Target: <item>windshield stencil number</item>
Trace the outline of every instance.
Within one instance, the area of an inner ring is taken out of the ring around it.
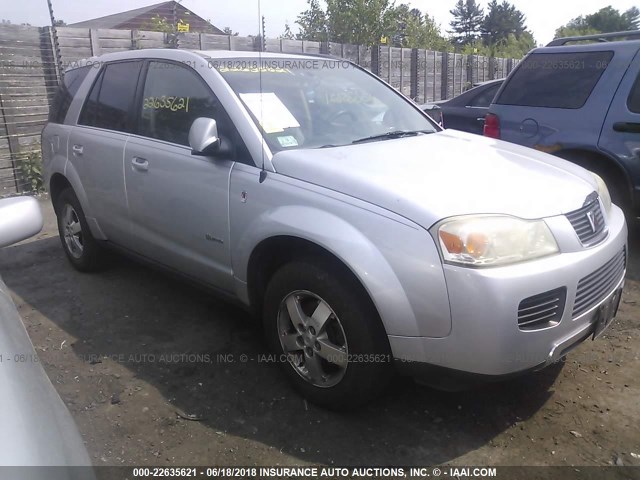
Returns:
[[[156,110],[161,109],[167,109],[174,112],[182,110],[189,113],[189,107],[190,97],[162,96],[160,97],[144,97],[143,109],[152,109]]]

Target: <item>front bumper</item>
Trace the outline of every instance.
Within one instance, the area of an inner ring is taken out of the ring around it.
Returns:
[[[608,277],[607,290],[578,314],[574,315],[574,305],[579,282],[600,269],[614,258],[626,255],[627,241],[627,228],[622,211],[614,206],[607,217],[608,237],[595,247],[585,248],[580,244],[574,230],[563,215],[546,220],[554,234],[562,253],[550,257],[511,266],[485,269],[475,269],[449,265],[444,266],[452,318],[452,330],[449,336],[442,338],[389,336],[390,345],[400,371],[415,376],[416,371],[430,371],[434,366],[480,376],[507,376],[519,372],[538,369],[557,361],[593,333],[598,308],[611,294],[624,285],[624,271],[615,278]],[[522,300],[558,288],[566,288],[564,312],[558,322],[547,327],[529,331],[520,329],[518,322],[518,308]]]

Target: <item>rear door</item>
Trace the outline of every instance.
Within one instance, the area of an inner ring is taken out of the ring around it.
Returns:
[[[486,85],[479,86],[460,96],[461,100],[464,95],[464,101],[454,103],[456,99],[451,102],[451,106],[448,102],[443,108],[443,119],[445,127],[482,135],[484,124],[484,117],[501,84],[500,81]]]
[[[582,146],[596,147],[603,120],[610,102],[612,91],[619,82],[619,58],[612,61],[615,53],[600,44],[569,48],[560,47],[543,48],[527,56],[509,77],[488,112],[498,115],[500,125],[500,139],[550,152]]]
[[[124,61],[106,64],[98,75],[89,93],[79,117],[78,124],[71,132],[68,150],[68,156],[79,176],[87,197],[90,214],[88,221],[96,221],[108,239],[116,243],[123,244],[127,242],[130,232],[124,182],[123,163],[124,148],[132,127],[132,112],[136,89],[143,61]]]
[[[42,134],[42,153],[44,165],[48,165],[56,160],[66,161],[67,149],[67,140],[72,127],[64,123],[71,104],[75,96],[91,69],[90,65],[79,68],[67,71],[64,75],[63,79],[51,105],[47,124]]]
[[[618,88],[604,123],[599,142],[599,147],[604,151],[615,156],[623,165],[634,181],[636,192],[640,191],[639,185],[640,181],[640,52],[637,52]]]
[[[217,121],[219,136],[233,142],[234,130],[230,120],[215,95],[196,71],[182,64],[157,60],[148,63],[144,85],[137,101],[136,114],[138,119],[137,135],[132,136],[126,146],[124,158],[125,180],[134,240],[129,246],[134,251],[185,274],[225,290],[232,290],[232,276],[229,243],[229,177],[235,160],[191,155],[188,139],[189,130],[194,120],[199,117],[213,118]]]

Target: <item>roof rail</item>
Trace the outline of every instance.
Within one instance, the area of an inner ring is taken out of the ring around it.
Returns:
[[[629,31],[595,34],[582,36],[574,36],[555,39],[546,45],[547,47],[556,46],[562,46],[572,42],[589,40],[593,40],[597,42],[605,42],[612,41],[612,39],[633,40],[640,40],[640,30],[633,30]]]

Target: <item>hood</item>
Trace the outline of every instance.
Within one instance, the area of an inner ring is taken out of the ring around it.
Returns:
[[[6,287],[0,277],[0,354],[3,358],[0,362],[0,422],[3,434],[0,438],[0,466],[24,466],[28,467],[45,466],[70,467],[77,466],[89,467],[91,463],[83,441],[69,412],[57,393],[36,357],[34,349]],[[47,478],[68,480],[80,478],[95,479],[92,468],[80,469],[63,468],[46,473]],[[17,478],[40,478],[43,474],[33,475],[32,470],[17,471]]]
[[[331,189],[371,203],[405,217],[426,228],[446,217],[468,214],[505,214],[527,219],[535,219],[567,213],[582,207],[587,196],[597,188],[594,178],[587,170],[553,156],[513,144],[453,130],[445,130],[438,133],[331,148],[280,152],[273,156],[273,165],[278,173]]]

